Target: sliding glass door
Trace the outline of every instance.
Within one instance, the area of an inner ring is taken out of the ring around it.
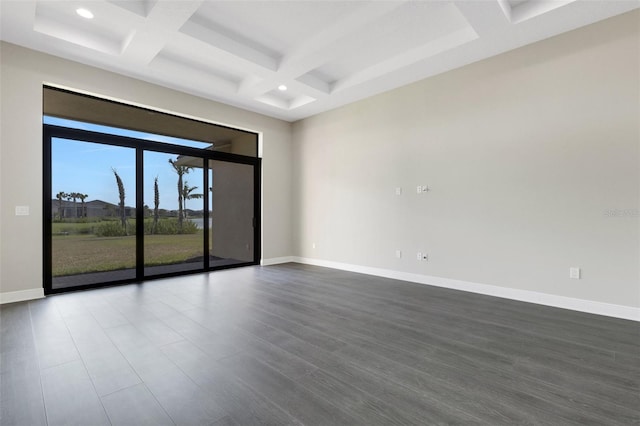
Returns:
[[[131,279],[136,279],[136,212],[135,208],[136,192],[136,150],[132,148],[95,143],[84,140],[73,140],[61,138],[51,138],[51,147],[51,211],[49,215],[51,248],[51,286],[56,289]]]
[[[204,243],[203,162],[202,158],[175,155],[160,152],[146,151],[144,155],[144,209],[145,213],[144,248],[144,276],[159,275],[176,272],[199,270],[204,269]]]
[[[254,171],[251,165],[209,160],[210,186],[210,256],[212,265],[231,265],[251,262],[255,255],[254,226]]]
[[[53,293],[75,288],[86,288],[217,269],[259,263],[259,191],[260,159],[204,149],[45,124],[44,140],[45,152],[44,242],[45,292]]]

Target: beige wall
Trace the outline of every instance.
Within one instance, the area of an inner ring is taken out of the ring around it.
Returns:
[[[262,132],[263,182],[263,258],[276,258],[291,255],[291,193],[289,189],[291,180],[291,132],[289,123],[182,93],[130,78],[40,53],[10,44],[1,43],[0,118],[2,125],[0,132],[0,293],[4,293],[42,288],[42,86],[45,82],[191,116],[231,126]],[[18,217],[13,214],[16,205],[29,205],[32,215]]]
[[[296,256],[459,280],[632,307],[640,307],[640,222],[639,51],[638,11],[612,19],[294,123],[294,233]],[[568,272],[573,265],[582,268],[582,280],[569,279]],[[417,262],[417,251],[428,252],[429,262]],[[416,185],[429,185],[429,193],[416,195]],[[395,186],[404,188],[401,197],[394,194]],[[395,249],[403,250],[403,258],[395,259]],[[610,212],[624,217],[609,217]]]

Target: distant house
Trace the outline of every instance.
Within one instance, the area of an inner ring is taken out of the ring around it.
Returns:
[[[62,218],[77,218],[84,217],[93,218],[118,217],[118,205],[100,200],[95,200],[84,202],[84,213],[82,202],[76,202],[63,200],[61,206],[58,199],[52,199],[52,218],[60,218],[59,209],[62,208]],[[126,216],[129,217],[135,216],[135,208],[125,206]]]

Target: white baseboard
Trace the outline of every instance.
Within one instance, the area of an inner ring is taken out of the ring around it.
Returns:
[[[263,266],[274,265],[278,264],[294,262],[294,257],[290,256],[286,256],[288,257],[281,257],[266,259],[262,259],[261,261],[261,265]]]
[[[418,274],[397,271],[316,259],[299,257],[292,257],[294,262],[331,268],[399,280],[470,292],[486,295],[555,307],[635,321],[640,321],[640,309],[628,306],[618,305],[524,290],[510,288]]]
[[[22,291],[4,292],[0,293],[0,304],[3,304],[17,302],[30,300],[42,298],[44,297],[44,288],[35,288],[37,289],[21,290]]]

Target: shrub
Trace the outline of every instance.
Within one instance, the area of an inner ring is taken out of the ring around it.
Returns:
[[[52,225],[52,234],[57,235],[61,234],[66,235],[86,235],[94,233],[94,225],[96,224],[90,223],[60,222],[53,222]]]
[[[159,220],[157,225],[156,234],[170,235],[183,234],[195,234],[198,230],[197,225],[194,223],[188,220],[183,221],[181,233],[178,226],[178,220],[174,218],[164,218]],[[144,233],[149,236],[152,232],[153,224],[153,219],[146,219],[144,223]]]
[[[86,227],[81,227],[76,230],[78,234],[86,235],[91,234],[92,234],[95,232],[94,228],[96,227],[92,226],[84,226]]]
[[[124,230],[119,222],[113,221],[109,221],[107,222],[103,222],[96,226],[94,232],[96,236],[101,237],[108,237],[125,236],[126,234],[125,230]]]
[[[183,228],[181,233],[184,234],[193,234],[197,233],[198,229],[196,224],[193,222],[189,220],[185,220],[184,222],[183,220]]]
[[[187,234],[194,234],[198,232],[197,225],[189,220],[183,222],[182,230],[180,231],[178,225],[178,220],[175,218],[162,218],[158,222],[156,234],[168,235]],[[101,222],[95,226],[86,229],[76,230],[76,233],[81,233],[85,234],[92,233],[99,237],[110,237],[125,236],[126,234],[123,229],[119,220],[111,220]],[[150,235],[153,227],[153,219],[145,219],[144,224],[144,235]],[[127,227],[129,235],[135,235],[135,220],[129,220]]]

